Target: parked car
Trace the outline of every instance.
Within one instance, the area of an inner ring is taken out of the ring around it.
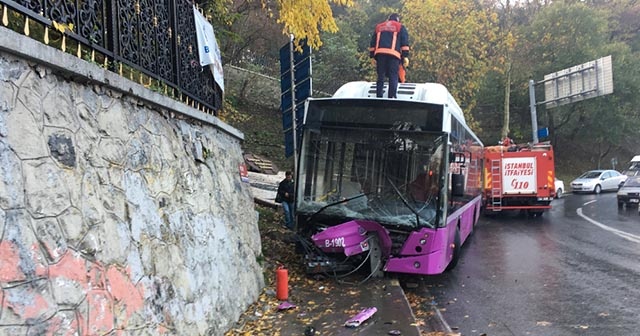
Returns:
[[[634,176],[628,178],[617,192],[617,196],[618,208],[622,208],[624,204],[625,205],[636,204],[636,205],[640,203],[640,176]]]
[[[598,194],[602,191],[611,190],[617,190],[621,181],[627,180],[627,176],[620,173],[614,170],[591,170],[584,173],[570,183],[573,192],[585,192]]]
[[[564,182],[563,181],[556,178],[555,178],[554,182],[554,186],[556,193],[556,198],[560,198],[562,197],[565,190]]]

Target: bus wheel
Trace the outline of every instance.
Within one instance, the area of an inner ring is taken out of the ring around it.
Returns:
[[[446,272],[455,268],[458,262],[460,256],[461,242],[459,228],[458,226],[456,229],[453,245],[454,243],[454,247],[452,259],[446,269]]]

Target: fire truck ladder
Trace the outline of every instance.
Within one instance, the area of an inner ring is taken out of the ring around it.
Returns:
[[[491,160],[491,175],[492,179],[491,192],[491,202],[493,211],[502,211],[502,187],[501,164],[501,160]]]
[[[481,187],[480,180],[479,182],[479,177],[482,172],[478,169],[478,162],[479,161],[471,159],[469,164],[468,177],[468,185],[476,187],[476,186]]]

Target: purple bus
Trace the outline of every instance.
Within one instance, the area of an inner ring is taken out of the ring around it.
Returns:
[[[373,274],[381,275],[385,272],[427,275],[438,274],[455,267],[459,258],[461,246],[473,231],[482,207],[483,145],[467,125],[461,109],[445,87],[435,83],[399,84],[398,99],[375,98],[376,84],[368,82],[352,82],[344,85],[330,98],[309,99],[306,104],[296,180],[296,229],[303,238],[301,244],[305,251],[305,266],[308,273],[337,273],[353,271],[366,265]]]

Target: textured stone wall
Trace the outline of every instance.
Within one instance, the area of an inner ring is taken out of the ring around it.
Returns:
[[[265,283],[257,260],[262,248],[249,184],[241,182],[238,167],[242,161],[241,138],[210,124],[188,118],[150,103],[157,94],[147,93],[146,99],[140,99],[103,84],[84,80],[79,83],[67,79],[75,77],[57,68],[25,59],[3,47],[0,54],[0,335],[220,335],[230,328],[247,306],[255,300]],[[113,76],[92,64],[73,59],[84,68],[70,70],[95,74],[88,77]],[[52,53],[49,49],[39,53],[32,44],[29,51],[39,55]],[[61,60],[73,56],[53,51]]]

